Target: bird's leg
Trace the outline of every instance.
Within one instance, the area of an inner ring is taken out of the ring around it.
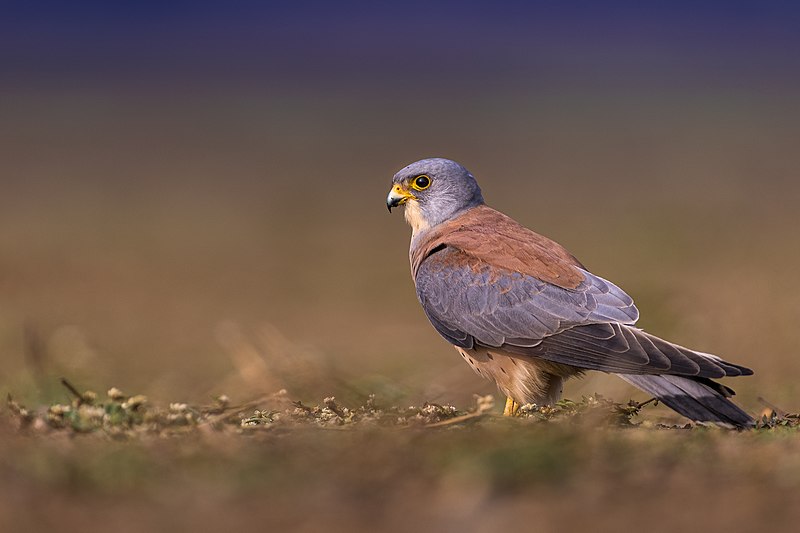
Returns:
[[[510,397],[507,397],[503,415],[506,416],[517,416],[520,406],[517,402]]]

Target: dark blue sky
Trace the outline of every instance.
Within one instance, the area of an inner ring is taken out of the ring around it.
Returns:
[[[474,79],[502,80],[537,77],[568,81],[597,78],[620,81],[646,79],[656,82],[699,77],[724,83],[745,80],[776,83],[794,82],[800,71],[800,4],[791,2],[724,2],[716,3],[668,2],[619,4],[603,2],[405,2],[385,5],[374,2],[132,2],[126,5],[108,2],[30,2],[6,5],[0,23],[0,72],[6,80],[38,80],[124,78],[280,79],[307,83],[314,80],[345,79],[358,83],[424,84],[440,80]]]

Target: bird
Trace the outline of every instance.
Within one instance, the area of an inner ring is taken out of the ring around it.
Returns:
[[[428,158],[412,163],[395,174],[386,202],[389,210],[401,206],[412,232],[409,250],[411,273],[419,302],[434,329],[459,352],[476,373],[494,382],[506,398],[504,416],[516,416],[523,404],[552,405],[560,400],[565,380],[593,371],[614,374],[694,422],[742,429],[754,426],[753,418],[730,400],[735,392],[714,379],[754,374],[752,370],[719,357],[672,343],[635,327],[640,314],[631,297],[615,284],[593,273],[562,246],[487,205],[475,177],[461,164],[445,158]]]

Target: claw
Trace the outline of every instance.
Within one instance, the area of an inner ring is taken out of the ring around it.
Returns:
[[[505,406],[503,416],[517,416],[521,405],[514,401],[511,397],[507,397]]]

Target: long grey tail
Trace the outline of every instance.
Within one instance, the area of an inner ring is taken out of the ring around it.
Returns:
[[[696,378],[671,375],[617,374],[621,378],[638,388],[653,395],[660,401],[683,416],[698,422],[710,422],[742,428],[748,428],[754,426],[754,421],[749,415],[728,399],[734,395],[734,391],[707,378]]]

